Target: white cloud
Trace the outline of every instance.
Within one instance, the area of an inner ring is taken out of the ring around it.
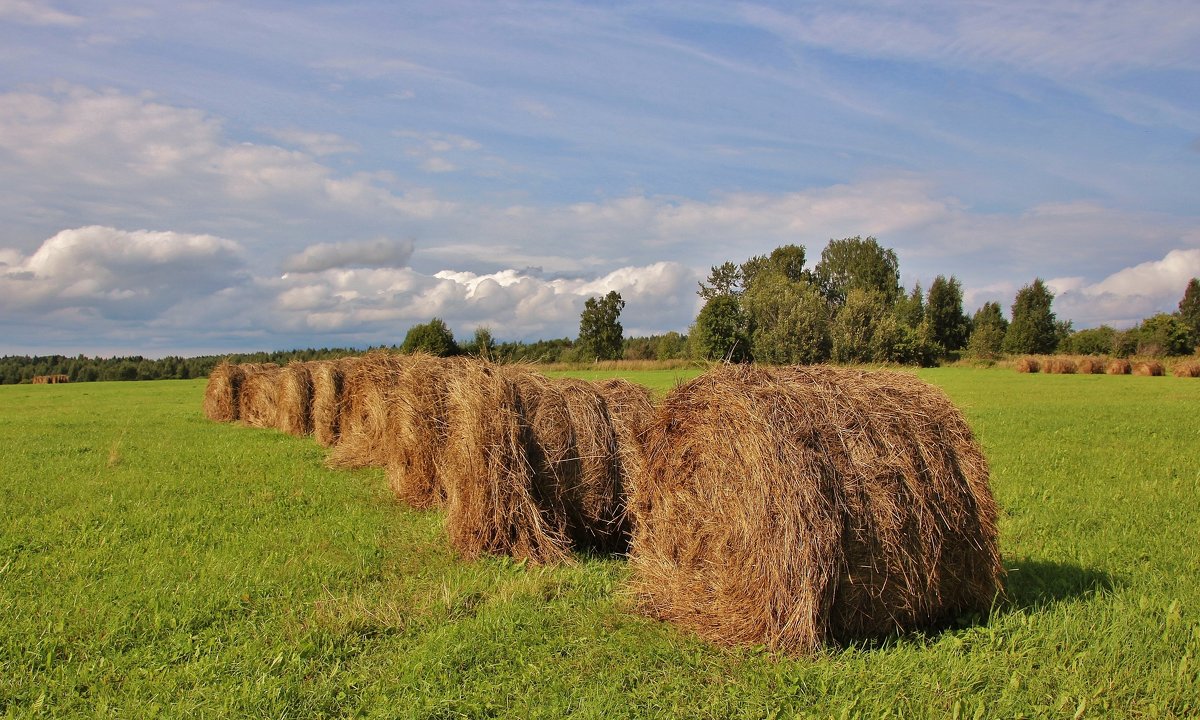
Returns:
[[[358,144],[349,141],[335,133],[328,133],[307,131],[293,128],[267,130],[268,134],[286,144],[295,146],[316,156],[321,156],[359,152]]]
[[[1171,250],[1160,260],[1146,262],[1122,269],[1095,283],[1086,283],[1080,278],[1070,278],[1068,283],[1048,283],[1056,294],[1054,308],[1057,315],[1075,320],[1077,326],[1084,327],[1102,324],[1127,327],[1154,313],[1174,310],[1191,278],[1200,276],[1200,249]]]
[[[283,265],[284,271],[307,273],[318,272],[335,268],[362,267],[402,267],[407,264],[413,252],[412,241],[399,241],[382,238],[376,240],[359,242],[325,243],[310,246],[303,251],[286,259]]]
[[[0,0],[0,19],[26,24],[40,26],[77,26],[84,22],[84,18],[54,8],[51,3],[40,0]]]

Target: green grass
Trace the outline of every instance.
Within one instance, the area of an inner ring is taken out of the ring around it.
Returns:
[[[1010,593],[986,623],[927,636],[905,636],[872,646],[828,650],[815,658],[773,658],[756,651],[716,649],[669,626],[631,615],[621,589],[628,569],[618,559],[582,558],[574,568],[530,568],[501,558],[466,564],[455,559],[442,538],[439,514],[408,510],[390,501],[381,472],[327,471],[312,440],[208,422],[200,414],[203,381],[0,387],[0,716],[472,717],[1193,717],[1200,713],[1200,462],[1200,381],[1169,378],[1034,375],[955,368],[920,372],[959,402],[984,443],[1002,510],[1002,542]],[[688,370],[632,375],[662,391]]]

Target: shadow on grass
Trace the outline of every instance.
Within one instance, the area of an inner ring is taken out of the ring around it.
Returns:
[[[1118,582],[1109,574],[1099,570],[1081,567],[1075,564],[1025,559],[1006,562],[1005,595],[997,609],[1002,613],[1018,610],[1036,610],[1060,603],[1087,598],[1113,589]]]

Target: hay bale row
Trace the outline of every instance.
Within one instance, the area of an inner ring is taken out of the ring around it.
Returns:
[[[1132,369],[1132,374],[1136,376],[1163,376],[1165,373],[1165,369],[1162,363],[1157,361],[1143,361],[1134,363]]]
[[[1041,358],[1030,356],[1020,358],[1013,364],[1016,371],[1022,373],[1071,374],[1091,374],[1161,376],[1166,375],[1167,369],[1161,362],[1154,360],[1132,361],[1118,358],[1106,361],[1102,358],[1094,356],[1077,357],[1056,355]],[[1200,363],[1189,361],[1182,361],[1172,366],[1172,373],[1178,377],[1200,377]]]
[[[1123,359],[1113,359],[1108,364],[1106,368],[1106,373],[1109,375],[1126,375],[1131,373],[1132,367],[1130,361]]]
[[[1037,359],[1032,357],[1021,357],[1016,363],[1015,368],[1018,373],[1036,373],[1040,371],[1041,365]]]
[[[1077,370],[1077,365],[1075,361],[1068,357],[1056,356],[1052,356],[1045,361],[1042,365],[1042,372],[1049,374],[1075,374]]]
[[[1200,376],[1200,362],[1190,361],[1178,362],[1174,367],[1173,374],[1177,377],[1195,378]]]

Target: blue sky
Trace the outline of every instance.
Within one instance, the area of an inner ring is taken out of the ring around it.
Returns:
[[[1129,323],[1175,306],[1200,263],[1200,6],[1193,2],[911,2],[713,3],[73,2],[69,0],[0,0],[0,337],[0,352],[181,353],[400,342],[407,327],[438,315],[461,336],[484,324],[505,339],[574,336],[584,299],[614,289],[623,292],[627,335],[686,329],[698,308],[695,285],[711,265],[764,253],[783,243],[804,244],[814,262],[830,238],[870,234],[897,251],[906,286],[951,273],[963,281],[969,310],[991,299],[1008,308],[1018,287],[1042,276],[1058,294],[1054,309],[1080,326]]]

